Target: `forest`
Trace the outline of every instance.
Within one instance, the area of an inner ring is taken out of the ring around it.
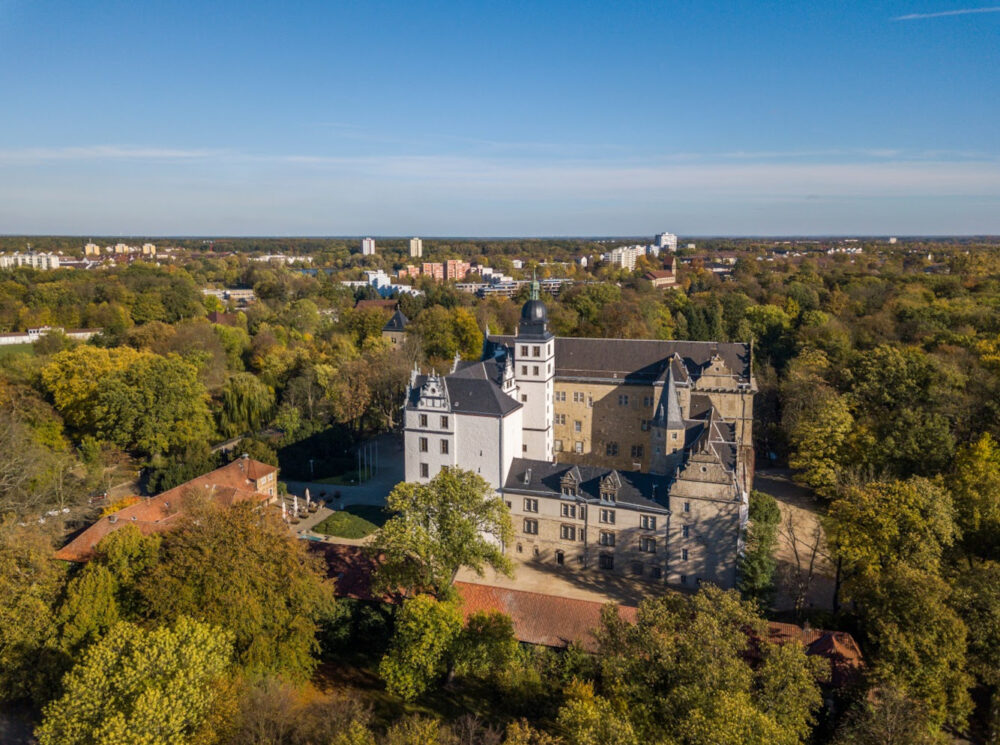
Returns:
[[[657,290],[642,278],[649,261],[632,272],[602,267],[566,270],[578,281],[547,301],[552,332],[561,336],[714,340],[752,342],[757,385],[754,431],[758,468],[787,468],[813,495],[837,570],[832,611],[797,607],[791,620],[851,632],[864,650],[865,672],[849,689],[831,693],[815,663],[794,647],[765,644],[760,625],[774,614],[776,507],[755,493],[739,592],[707,588],[692,596],[662,592],[641,604],[635,626],[606,614],[595,651],[520,647],[504,616],[462,617],[449,582],[449,566],[505,566],[503,558],[467,538],[415,546],[414,515],[431,503],[466,505],[458,518],[489,522],[502,537],[506,521],[475,482],[438,483],[425,494],[399,486],[390,499],[395,514],[378,534],[390,557],[418,554],[425,563],[386,562],[381,587],[408,590],[389,605],[339,599],[322,566],[279,527],[242,509],[223,514],[196,503],[182,528],[161,537],[120,530],[101,543],[96,560],[75,568],[51,558],[54,547],[109,506],[102,495],[124,484],[151,495],[208,471],[228,457],[212,446],[237,438],[235,451],[281,467],[282,479],[349,471],[353,446],[364,437],[395,430],[411,368],[448,370],[456,357],[477,359],[486,333],[513,332],[524,297],[479,299],[448,284],[422,284],[425,295],[397,298],[409,322],[406,344],[394,347],[380,336],[390,311],[355,303],[372,295],[340,285],[367,267],[405,265],[404,241],[386,241],[383,255],[363,260],[348,241],[171,241],[186,251],[165,266],[139,262],[106,270],[0,271],[0,334],[40,326],[103,329],[85,344],[53,331],[33,345],[0,347],[0,587],[7,602],[0,606],[0,702],[33,718],[39,743],[130,743],[215,743],[417,744],[876,743],[1000,742],[1000,244],[986,240],[862,242],[862,252],[779,257],[762,241],[707,241],[696,254],[682,251],[677,288]],[[505,268],[512,257],[526,259],[525,269],[607,249],[588,241],[425,241],[424,261],[459,257]],[[281,250],[312,255],[316,274],[248,260],[249,254]],[[258,300],[243,308],[228,308],[202,288],[252,287]],[[707,266],[714,250],[735,253],[731,271],[721,276]],[[62,248],[61,239],[31,239],[39,249]]]

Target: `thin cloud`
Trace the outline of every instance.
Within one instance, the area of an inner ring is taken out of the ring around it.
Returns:
[[[894,17],[892,21],[900,21],[919,20],[975,14],[992,13],[1000,12],[1000,6],[991,6],[990,7],[959,9],[955,10],[926,13],[915,13]]]
[[[187,160],[213,158],[226,155],[229,151],[202,149],[185,149],[113,145],[95,145],[91,146],[8,149],[0,150],[0,162],[26,162],[88,160],[119,160],[132,159],[155,160]]]

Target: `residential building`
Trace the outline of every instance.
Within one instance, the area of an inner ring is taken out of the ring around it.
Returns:
[[[178,524],[184,513],[184,505],[189,493],[204,492],[216,503],[227,507],[246,501],[262,505],[272,503],[277,497],[277,468],[244,456],[224,466],[164,492],[154,497],[141,498],[135,503],[101,518],[75,537],[55,554],[56,558],[77,562],[87,562],[93,555],[95,548],[102,538],[126,525],[133,525],[144,534],[167,532]]]
[[[391,279],[384,270],[380,269],[373,271],[364,271],[365,280],[341,281],[342,285],[354,288],[372,287],[383,297],[387,297],[394,294],[401,293],[407,293],[420,296],[423,292],[409,285],[393,283]]]
[[[751,431],[754,385],[749,344],[733,343],[612,339],[555,338],[548,330],[547,310],[539,298],[540,284],[533,281],[531,299],[523,307],[516,336],[488,336],[481,362],[456,364],[449,375],[412,375],[407,396],[405,426],[406,480],[426,483],[444,467],[462,466],[480,473],[509,503],[516,530],[511,553],[515,558],[636,575],[689,587],[707,579],[728,588],[736,583],[736,562],[746,521],[753,463]]]
[[[31,267],[40,270],[51,270],[59,268],[61,259],[60,255],[53,253],[47,253],[30,251],[25,253],[17,252],[10,254],[0,254],[0,269],[5,269],[21,267]]]
[[[466,277],[471,267],[470,263],[459,260],[447,260],[445,263],[445,279],[450,280],[461,281]]]
[[[411,258],[418,258],[422,257],[422,238],[414,237],[409,240],[409,254]]]
[[[673,234],[665,232],[655,236],[654,243],[659,249],[673,252],[677,252],[677,236]]]
[[[362,255],[375,255],[376,251],[375,241],[372,237],[367,237],[362,239],[361,244]]]
[[[430,263],[426,262],[421,265],[421,274],[437,281],[443,281],[445,278],[445,269],[444,264],[437,262]]]
[[[141,248],[141,254],[144,256],[156,256],[156,246],[151,243],[144,243]]]
[[[0,334],[0,346],[34,343],[50,333],[62,333],[68,338],[85,342],[101,332],[102,328],[76,329],[66,330],[60,327],[42,326],[29,328],[24,332],[6,333]]]
[[[85,245],[84,250],[85,257],[90,256],[100,256],[101,252],[101,247],[93,242],[90,242]]]
[[[605,255],[608,262],[613,266],[629,270],[634,270],[636,261],[639,255],[637,246],[626,246],[613,249]]]
[[[674,269],[675,265],[674,257],[671,255],[669,261],[662,270],[653,270],[648,272],[644,275],[644,279],[648,280],[652,284],[654,288],[661,288],[675,286],[677,281]]]

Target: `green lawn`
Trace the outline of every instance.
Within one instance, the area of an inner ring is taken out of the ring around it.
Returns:
[[[29,343],[24,344],[6,345],[0,345],[0,360],[11,358],[24,355],[25,356],[33,355],[34,351],[33,344]]]
[[[337,537],[355,539],[366,537],[372,533],[385,522],[387,516],[381,507],[359,505],[348,507],[342,511],[338,510],[313,527],[314,532]]]

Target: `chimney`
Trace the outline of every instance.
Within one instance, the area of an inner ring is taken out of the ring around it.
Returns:
[[[109,522],[113,523],[117,522],[117,516],[116,514],[112,514],[108,516]]]
[[[241,456],[242,459],[247,460],[249,459],[249,454],[244,452]]]

